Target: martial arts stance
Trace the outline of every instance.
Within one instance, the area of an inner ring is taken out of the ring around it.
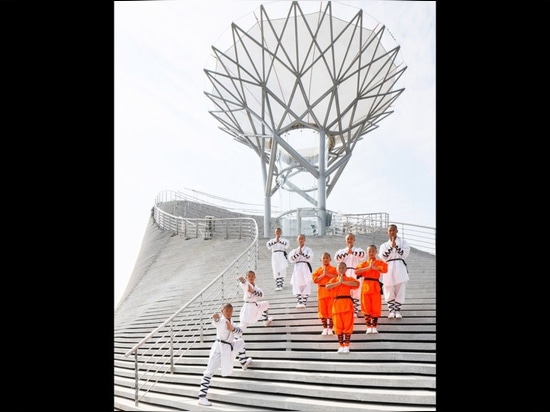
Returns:
[[[237,356],[243,369],[246,370],[251,361],[251,358],[246,359],[245,343],[242,337],[242,330],[231,321],[231,317],[233,313],[233,306],[229,303],[225,303],[221,309],[222,316],[218,313],[214,313],[212,317],[212,324],[216,329],[216,339],[211,348],[209,356],[208,363],[204,372],[200,386],[198,404],[202,406],[208,406],[212,405],[208,400],[206,396],[209,388],[211,379],[219,367],[223,377],[231,375],[233,371],[233,362]]]
[[[408,256],[410,252],[410,246],[405,240],[397,236],[398,230],[396,224],[391,224],[387,230],[389,240],[380,246],[379,257],[388,264],[388,272],[383,274],[383,285],[384,297],[389,309],[388,318],[402,318],[401,310],[401,306],[405,301],[406,283],[409,279],[407,267],[405,260]]]
[[[273,320],[273,318],[268,316],[269,301],[259,301],[264,295],[263,291],[255,284],[256,275],[254,271],[250,270],[246,274],[246,280],[243,276],[238,278],[240,285],[243,290],[243,299],[244,303],[240,311],[239,318],[239,322],[238,326],[244,333],[247,327],[262,318],[265,326],[269,326]]]
[[[312,270],[310,262],[313,260],[313,250],[305,245],[306,238],[304,234],[300,234],[297,239],[299,246],[288,253],[288,258],[290,262],[295,264],[292,275],[291,281],[293,292],[297,299],[297,303],[296,308],[305,308],[307,303],[308,298],[311,292],[312,282]]]
[[[388,266],[386,262],[376,258],[377,249],[375,245],[369,245],[367,249],[367,259],[359,263],[355,271],[358,279],[362,276],[361,297],[361,310],[363,314],[367,328],[365,333],[378,333],[377,327],[379,318],[382,311],[382,302],[380,280],[380,274],[387,272]]]
[[[355,269],[358,263],[366,257],[366,253],[363,249],[354,246],[355,240],[355,234],[348,233],[345,239],[347,247],[339,250],[335,253],[335,262],[342,262],[346,263],[347,268],[346,275],[356,280]],[[358,313],[360,308],[361,294],[361,288],[351,290],[351,292],[354,308],[354,316],[358,318]],[[360,285],[363,282],[359,279]]]
[[[282,228],[276,228],[275,233],[275,237],[269,240],[266,244],[267,248],[272,251],[271,263],[276,286],[275,291],[280,291],[283,289],[288,263],[285,250],[289,248],[289,241],[282,237]]]
[[[338,276],[330,280],[325,288],[334,290],[334,297],[332,313],[334,328],[334,333],[337,335],[339,344],[338,353],[349,353],[349,346],[354,327],[354,307],[350,292],[355,289],[359,288],[360,282],[356,279],[346,275],[347,266],[345,262],[340,262],[337,266]]]
[[[318,287],[317,297],[318,299],[318,317],[321,321],[323,328],[321,335],[332,335],[333,333],[332,309],[334,292],[326,288],[326,284],[333,278],[338,277],[337,269],[330,264],[331,260],[331,256],[328,252],[324,252],[321,259],[322,265],[315,270],[312,274],[312,280]]]

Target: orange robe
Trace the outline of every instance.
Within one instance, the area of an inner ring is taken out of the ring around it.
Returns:
[[[325,266],[319,266],[312,274],[312,281],[318,285],[318,291],[317,295],[318,301],[318,315],[319,319],[325,318],[328,319],[332,319],[332,309],[334,293],[334,289],[326,289],[326,285],[332,278],[327,276],[319,277],[324,274],[324,270]],[[337,268],[329,264],[326,267],[327,274],[338,275]]]
[[[372,269],[358,273],[357,276],[363,276],[363,281],[361,291],[361,310],[364,315],[369,315],[375,318],[381,317],[382,307],[382,300],[381,289],[379,281],[380,275],[382,273],[386,273],[388,269],[388,264],[384,261],[377,259],[373,259],[373,266],[379,267],[383,270],[379,271]],[[371,259],[360,262],[356,267],[356,269],[364,268],[369,266]]]
[[[330,290],[334,291],[334,298],[332,310],[333,330],[336,335],[343,334],[352,334],[354,325],[354,308],[353,301],[350,294],[352,290],[359,288],[360,284],[355,278],[344,275],[342,280],[349,281],[357,281],[357,286],[353,287],[348,285],[342,284],[332,288]],[[334,278],[329,281],[329,283],[336,283],[338,278]]]

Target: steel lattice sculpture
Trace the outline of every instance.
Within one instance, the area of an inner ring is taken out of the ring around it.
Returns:
[[[286,16],[282,18],[272,18],[264,6],[260,6],[260,15],[253,27],[245,30],[233,23],[231,27],[233,45],[225,51],[212,47],[216,61],[216,68],[205,72],[213,87],[212,92],[204,92],[216,107],[209,112],[222,124],[220,128],[239,142],[252,148],[262,159],[266,205],[266,224],[270,218],[270,198],[280,188],[295,191],[319,209],[321,234],[324,234],[325,202],[350,158],[356,144],[364,135],[378,127],[380,121],[391,114],[391,106],[404,90],[396,86],[407,67],[398,63],[399,45],[387,50],[381,44],[387,29],[382,24],[371,30],[363,27],[363,13],[360,9],[349,22],[334,16],[331,1],[317,12],[304,13],[299,2],[292,2]],[[299,150],[288,142],[286,136],[291,132],[302,127],[319,133],[318,146]],[[317,181],[318,201],[290,181],[297,172],[309,172]],[[268,223],[265,228],[267,236],[270,229]]]

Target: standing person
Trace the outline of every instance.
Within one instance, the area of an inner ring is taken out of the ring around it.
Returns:
[[[321,335],[333,335],[333,329],[332,310],[334,291],[332,290],[327,290],[326,285],[331,279],[337,277],[338,273],[336,267],[331,265],[331,255],[327,252],[323,252],[321,259],[322,265],[315,270],[312,274],[312,280],[318,287],[318,291],[317,295],[318,301],[318,316],[321,321],[323,328]]]
[[[405,301],[406,284],[409,279],[407,267],[405,260],[408,256],[410,252],[410,246],[405,240],[397,236],[398,230],[396,224],[391,224],[387,230],[389,240],[380,246],[379,258],[388,263],[388,268],[387,272],[383,274],[383,288],[385,300],[388,306],[389,313],[387,318],[402,318],[401,310],[401,306]]]
[[[275,237],[269,240],[266,244],[267,248],[272,251],[271,263],[276,286],[275,291],[281,291],[284,285],[284,281],[286,277],[286,273],[288,265],[287,254],[286,250],[289,246],[289,241],[282,237],[282,229],[279,227],[275,229]]]
[[[382,311],[382,302],[380,278],[380,273],[386,273],[388,269],[388,264],[384,261],[376,258],[377,250],[376,246],[371,244],[367,248],[367,259],[363,261],[359,262],[355,271],[357,278],[363,278],[361,289],[361,310],[363,314],[367,328],[365,334],[374,333],[378,333],[377,327],[379,318]]]
[[[255,284],[256,275],[254,271],[248,270],[246,273],[246,279],[242,276],[238,278],[240,285],[244,292],[243,297],[244,303],[240,311],[238,328],[239,326],[243,332],[247,329],[246,328],[257,321],[262,318],[265,326],[269,326],[272,322],[273,318],[268,316],[269,302],[260,300],[264,295],[263,291]]]
[[[339,344],[338,353],[349,353],[349,346],[354,327],[354,306],[350,292],[355,289],[359,288],[360,282],[355,278],[346,275],[347,267],[346,262],[340,262],[337,266],[337,270],[338,276],[330,280],[325,288],[334,290],[334,298],[332,311],[332,315],[334,326],[334,331],[337,335]]]
[[[305,245],[306,237],[304,234],[300,234],[297,239],[298,243],[298,247],[289,252],[288,257],[289,261],[295,264],[292,275],[291,281],[293,292],[297,299],[297,303],[296,308],[305,308],[307,303],[308,297],[311,292],[312,282],[311,275],[312,273],[311,262],[313,258],[313,253],[312,249]]]
[[[242,337],[242,330],[232,322],[233,306],[229,303],[225,303],[221,309],[221,315],[215,312],[212,316],[212,324],[216,329],[216,339],[211,348],[207,365],[202,377],[198,398],[198,404],[202,406],[209,406],[213,405],[207,400],[207,394],[212,376],[220,367],[222,377],[231,375],[233,371],[233,362],[237,356],[243,369],[246,370],[251,361],[251,358],[246,359],[245,350],[245,343]]]
[[[335,262],[342,262],[346,263],[347,269],[347,276],[357,279],[355,273],[355,269],[358,263],[366,257],[366,252],[361,248],[354,246],[356,235],[352,233],[348,233],[345,239],[346,243],[346,247],[338,250],[335,254]],[[354,317],[358,317],[358,313],[360,308],[361,296],[361,288],[351,290],[351,292],[354,308]],[[360,285],[363,282],[359,279]]]

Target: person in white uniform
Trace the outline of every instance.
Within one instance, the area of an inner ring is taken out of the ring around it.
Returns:
[[[240,311],[239,318],[239,322],[238,326],[242,329],[243,334],[247,327],[262,319],[264,323],[264,326],[268,326],[272,323],[273,318],[268,316],[269,302],[260,300],[265,296],[262,290],[255,283],[256,275],[254,271],[250,270],[246,272],[246,278],[242,277],[242,276],[238,278],[240,286],[243,290],[243,301],[244,303]]]
[[[302,309],[306,307],[307,301],[312,289],[312,268],[310,263],[313,259],[313,253],[312,249],[305,245],[306,237],[304,234],[300,234],[297,239],[299,246],[288,253],[288,259],[290,262],[295,264],[292,275],[291,281],[293,292],[297,299],[297,303],[296,308]]]
[[[402,318],[401,307],[405,300],[406,284],[409,279],[408,270],[405,260],[408,256],[410,252],[410,246],[406,241],[397,235],[398,231],[396,224],[390,224],[387,230],[389,240],[382,244],[379,249],[379,258],[387,262],[388,266],[387,272],[382,274],[383,280],[383,292],[384,298],[388,306],[388,318]]]
[[[274,280],[276,286],[275,291],[280,291],[284,288],[284,283],[287,273],[287,268],[289,263],[287,259],[287,250],[290,244],[288,240],[282,236],[282,228],[275,228],[275,237],[267,241],[266,246],[272,253],[271,261]]]
[[[229,303],[225,303],[221,309],[221,315],[215,312],[212,316],[212,324],[216,329],[216,338],[211,348],[207,365],[202,377],[198,398],[198,404],[202,406],[210,406],[213,404],[207,400],[207,393],[210,385],[211,379],[215,372],[220,368],[222,377],[229,376],[232,374],[234,360],[238,357],[240,364],[245,371],[253,359],[246,357],[245,342],[242,338],[242,331],[239,327],[235,325],[231,319],[233,312],[233,306]]]

